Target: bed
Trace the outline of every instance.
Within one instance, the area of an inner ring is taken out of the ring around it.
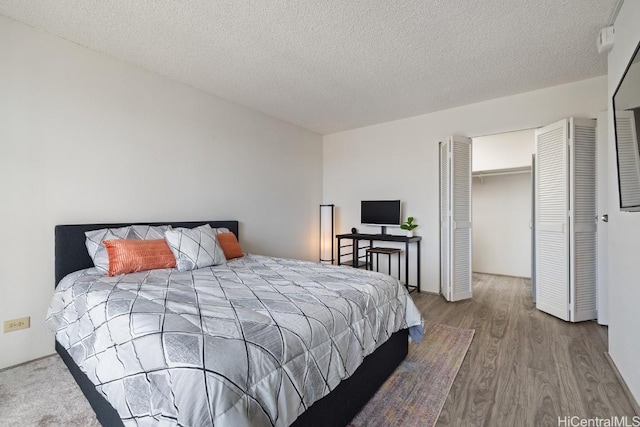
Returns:
[[[250,405],[240,411],[247,412],[246,425],[258,424],[264,425],[323,426],[335,426],[346,425],[366,403],[406,356],[408,349],[408,325],[396,331],[391,331],[392,320],[383,320],[387,323],[376,330],[380,329],[370,341],[376,342],[359,342],[362,348],[374,346],[375,350],[364,358],[359,366],[353,367],[351,362],[342,363],[351,359],[340,354],[339,362],[328,362],[327,366],[331,366],[332,370],[348,377],[333,385],[335,375],[316,379],[316,382],[326,382],[321,388],[330,392],[323,396],[308,397],[296,396],[284,396],[280,399],[289,400],[288,404],[280,408],[277,397],[274,404],[275,408],[266,406],[262,403],[256,404],[250,396]],[[119,287],[122,282],[129,287],[133,286],[137,289],[148,289],[147,286],[163,286],[164,275],[170,276],[188,290],[193,288],[195,294],[204,293],[201,282],[181,283],[191,275],[196,281],[200,275],[226,292],[247,292],[238,288],[240,280],[236,278],[249,277],[262,281],[265,277],[269,280],[282,282],[282,278],[300,277],[301,272],[308,272],[313,278],[301,278],[293,282],[311,282],[311,290],[307,292],[326,294],[332,290],[325,289],[325,285],[319,286],[315,281],[319,275],[327,275],[332,278],[338,278],[345,274],[359,271],[367,277],[371,277],[387,279],[376,273],[334,266],[322,267],[318,264],[256,256],[248,256],[240,260],[231,261],[225,265],[217,268],[194,270],[190,275],[180,276],[172,270],[150,274],[134,273],[148,281],[143,284],[133,285],[127,283],[130,275],[123,275],[128,279],[116,278]],[[157,407],[154,414],[143,417],[131,416],[137,412],[154,412],[150,409],[136,409],[134,400],[125,402],[130,415],[122,418],[105,396],[111,396],[112,402],[119,393],[114,393],[118,388],[108,388],[115,384],[122,387],[126,380],[114,379],[103,379],[112,372],[97,374],[101,369],[84,362],[82,369],[76,361],[83,358],[78,355],[77,346],[73,346],[69,343],[68,332],[56,336],[56,349],[95,411],[99,421],[106,426],[131,425],[150,425],[161,419],[165,423],[177,425],[197,424],[238,425],[237,420],[213,417],[204,422],[202,417],[177,419],[170,416],[158,418]],[[93,262],[88,253],[85,244],[85,231],[126,226],[133,224],[83,224],[81,225],[61,225],[55,227],[55,276],[56,288],[62,282],[61,288],[68,287],[67,291],[78,282],[87,286],[93,286],[97,283],[110,286],[108,279],[96,279],[92,274]],[[280,391],[274,391],[273,394],[284,393],[288,390],[298,391],[303,389],[311,376],[312,370],[307,369],[298,385],[292,387],[289,383],[294,382],[293,368],[288,371],[279,367],[280,375],[278,382]],[[152,223],[144,223],[150,225],[170,225],[175,228],[179,227],[192,228],[207,224],[214,228],[226,228],[238,237],[238,221],[201,221],[199,222]],[[182,398],[181,403],[184,412],[184,401],[192,401],[202,400],[200,394],[206,394],[209,401],[218,399],[208,395],[219,389],[227,390],[228,388],[206,384],[203,392],[192,398]],[[142,376],[148,379],[156,372],[127,372],[128,368],[124,362],[119,360],[123,367],[123,375]],[[130,297],[139,302],[143,300],[144,292],[139,292],[132,297],[119,289],[119,295],[124,295],[123,300]],[[178,367],[185,372],[193,368],[188,363]],[[94,383],[97,377],[101,377],[103,381],[98,388]],[[171,389],[172,404],[180,400],[174,396],[175,391]],[[288,304],[297,298],[301,301],[308,296],[294,297],[285,303]],[[412,302],[402,310],[416,309]],[[59,317],[69,317],[71,314],[60,311]],[[413,318],[413,332],[420,327]],[[80,304],[74,308],[74,313],[79,311],[84,305]],[[277,312],[269,322],[278,322]],[[225,378],[224,382],[233,384],[232,378]],[[399,317],[400,313],[396,312],[387,317]],[[341,364],[345,365],[337,369],[332,366]],[[354,277],[348,280],[360,280],[360,276]],[[290,416],[294,405],[293,412],[300,415]],[[185,308],[190,309],[190,304],[183,304]],[[309,389],[312,395],[319,392]],[[230,305],[237,306],[237,299]],[[162,345],[166,344],[167,340],[163,338]],[[248,371],[257,369],[247,367]],[[334,310],[327,307],[324,311]],[[350,350],[357,353],[360,349]],[[260,365],[269,364],[264,361]],[[214,300],[219,301],[214,294]],[[70,303],[65,299],[65,305]],[[238,359],[243,357],[238,353]],[[222,403],[223,406],[232,404]],[[296,325],[289,325],[291,329]],[[116,406],[123,403],[116,402]],[[287,416],[281,415],[290,412]],[[61,293],[65,290],[58,289]],[[126,353],[121,354],[126,358]],[[211,422],[215,418],[216,422]]]

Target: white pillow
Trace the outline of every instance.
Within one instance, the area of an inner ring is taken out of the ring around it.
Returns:
[[[105,273],[108,273],[109,267],[109,260],[107,251],[102,242],[103,240],[116,239],[138,239],[147,240],[164,238],[164,233],[172,228],[170,225],[157,226],[141,225],[132,225],[119,228],[108,228],[84,232],[86,237],[85,242],[88,252],[94,263],[95,267]]]
[[[165,238],[176,259],[177,269],[180,271],[187,271],[225,263],[226,259],[223,251],[217,240],[216,235],[218,229],[211,228],[209,224],[206,224],[192,229],[186,228],[177,228],[165,231]]]

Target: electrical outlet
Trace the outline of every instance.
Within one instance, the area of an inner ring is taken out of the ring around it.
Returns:
[[[30,316],[20,318],[4,321],[3,330],[4,333],[10,332],[22,329],[30,328]]]

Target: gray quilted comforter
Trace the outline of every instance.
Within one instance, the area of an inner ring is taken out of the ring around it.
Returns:
[[[59,283],[50,305],[46,324],[55,331],[57,340],[118,412],[126,425],[239,426],[288,426],[310,405],[327,394],[355,371],[364,358],[400,329],[413,326],[412,337],[419,337],[422,331],[421,317],[405,289],[396,279],[376,272],[253,255],[249,255],[223,265],[180,273],[174,269],[155,270],[111,277],[104,276],[92,269],[72,273]]]

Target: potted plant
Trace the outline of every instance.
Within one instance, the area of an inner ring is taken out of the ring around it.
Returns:
[[[413,217],[408,217],[406,221],[402,223],[400,228],[407,231],[407,237],[413,237],[413,230],[418,227],[418,225],[414,223],[415,218]]]

